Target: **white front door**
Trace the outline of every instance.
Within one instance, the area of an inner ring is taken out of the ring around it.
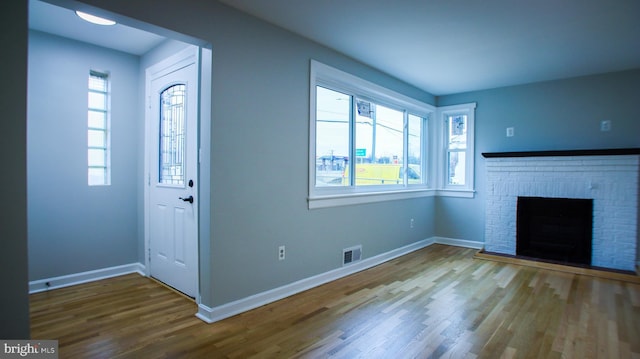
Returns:
[[[148,175],[148,223],[149,275],[192,297],[196,298],[198,287],[198,219],[197,130],[198,87],[197,68],[197,51],[183,52],[147,70],[147,107]]]

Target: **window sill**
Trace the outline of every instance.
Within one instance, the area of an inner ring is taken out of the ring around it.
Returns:
[[[437,196],[448,197],[469,198],[474,198],[475,196],[475,192],[474,190],[466,189],[440,189],[436,191],[435,191]]]
[[[356,193],[313,196],[308,198],[308,209],[315,209],[362,204],[396,200],[400,200],[416,198],[437,196],[463,198],[475,198],[475,191],[466,189],[441,189],[437,190],[431,189],[410,189],[404,190],[380,192]]]
[[[356,193],[342,194],[337,194],[308,197],[308,205],[309,209],[314,209],[353,205],[395,200],[399,200],[434,196],[437,192],[432,189],[410,189],[406,190],[391,191],[379,192]]]

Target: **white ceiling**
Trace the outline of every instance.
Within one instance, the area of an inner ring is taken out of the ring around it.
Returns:
[[[440,95],[623,70],[640,67],[640,0],[382,0],[218,0],[226,4],[327,46],[435,95]]]
[[[113,26],[101,26],[88,23],[75,15],[74,10],[35,0],[30,0],[29,5],[29,27],[33,29],[72,39],[140,56],[167,39],[155,34],[120,24]],[[63,2],[68,3],[72,6],[72,2]]]
[[[636,0],[351,0],[218,0],[224,3],[334,49],[435,95],[439,95],[630,69],[640,67],[640,1]],[[163,41],[164,37],[119,24],[114,27],[97,26],[82,21],[70,9],[35,0],[30,0],[30,28],[138,55],[143,54]],[[65,4],[74,2],[56,1]]]

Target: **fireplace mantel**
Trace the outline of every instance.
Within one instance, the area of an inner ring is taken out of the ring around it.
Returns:
[[[558,150],[536,151],[501,152],[488,152],[482,153],[482,156],[486,158],[535,157],[545,157],[558,156],[562,157],[571,156],[602,156],[625,155],[640,155],[640,148],[617,148],[615,149],[594,149],[572,150]]]

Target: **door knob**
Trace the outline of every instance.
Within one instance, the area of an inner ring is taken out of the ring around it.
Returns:
[[[193,203],[194,201],[194,197],[190,195],[190,196],[186,198],[180,197],[178,198],[186,202]]]

